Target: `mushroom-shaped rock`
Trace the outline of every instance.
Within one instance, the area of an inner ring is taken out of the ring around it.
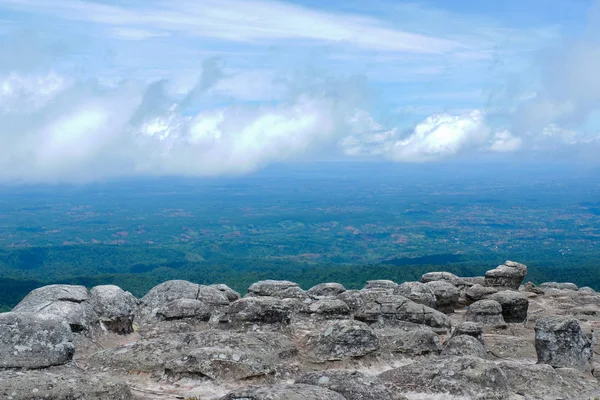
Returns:
[[[434,308],[436,307],[436,297],[432,289],[428,286],[421,282],[404,282],[394,289],[393,295],[400,295],[405,297],[410,300],[414,301],[415,303],[422,304],[429,307]]]
[[[520,292],[510,291],[503,291],[490,295],[489,299],[497,301],[502,306],[502,314],[505,322],[510,323],[519,323],[524,322],[527,318],[527,314],[529,302],[526,296]]]
[[[487,299],[478,301],[470,305],[466,314],[466,320],[470,322],[476,322],[481,323],[484,327],[497,328],[505,328],[506,324],[502,315],[502,306],[497,301]]]
[[[103,285],[94,287],[90,291],[90,301],[102,324],[109,330],[121,334],[127,334],[133,332],[132,324],[134,319],[137,307],[137,299],[129,292],[124,291],[120,287],[113,285]]]
[[[382,298],[382,310],[385,304],[386,309],[392,310],[395,307],[393,315],[397,320],[402,321],[425,325],[435,328],[441,328],[443,331],[451,327],[450,319],[445,314],[432,308],[414,302],[407,299],[401,303],[392,299],[386,304],[385,302],[387,298]],[[397,297],[402,297],[400,296],[388,296],[388,298]]]
[[[458,299],[459,301],[460,294],[459,290],[453,284],[448,281],[442,280],[437,281],[432,281],[425,284],[434,293],[436,300],[436,304],[434,308],[441,311],[445,312],[452,311],[456,308],[459,308]]]
[[[492,270],[487,271],[485,275],[485,284],[486,286],[517,290],[527,273],[527,266],[523,264],[510,261],[506,261],[505,263]]]
[[[445,343],[442,352],[442,356],[470,356],[482,358],[486,358],[486,350],[482,343],[474,337],[467,335],[459,335],[451,338]]]
[[[69,326],[64,319],[53,315],[8,312],[10,313],[0,313],[0,368],[23,368],[34,369],[64,364],[70,361],[74,355],[75,347],[73,343],[73,335]]]
[[[387,371],[379,375],[380,379],[393,385],[400,390],[428,394],[450,394],[464,397],[471,399],[494,399],[499,400],[508,398],[509,390],[507,379],[503,371],[492,362],[478,357],[447,357],[445,358],[420,361]]]
[[[427,354],[431,353],[436,354],[440,352],[440,345],[438,335],[430,328],[420,325],[415,325],[396,328],[387,328],[375,330],[380,340],[381,350],[393,353],[400,353],[415,356]]]
[[[451,336],[455,336],[466,335],[471,336],[478,340],[480,343],[484,344],[483,337],[483,327],[481,323],[475,322],[471,322],[465,321],[458,325]]]
[[[398,285],[398,284],[390,280],[368,280],[365,285],[364,289],[375,289],[394,290]]]
[[[291,384],[285,385],[284,384],[269,386],[253,386],[236,390],[221,398],[220,400],[345,400],[345,398],[340,394],[318,386],[299,384]]]
[[[465,297],[472,302],[478,301],[484,299],[493,294],[498,292],[498,289],[493,287],[485,286],[479,284],[475,284],[468,288],[465,292]]]
[[[307,293],[310,297],[317,298],[333,296],[334,297],[346,291],[343,285],[336,283],[322,283],[314,286],[307,291]]]
[[[280,299],[269,297],[245,297],[231,304],[228,308],[226,313],[231,322],[244,323],[256,323],[275,324],[273,323],[289,324],[291,316],[292,310],[289,304]]]
[[[308,336],[306,346],[310,358],[318,362],[341,360],[364,356],[378,350],[380,345],[379,340],[374,331],[365,324],[359,321],[349,320],[340,320],[328,324],[319,332],[313,332]]]
[[[73,369],[56,372],[40,371],[29,371],[25,374],[17,371],[0,371],[0,398],[10,400],[36,400],[41,399],[64,400],[133,400],[134,398],[128,386],[123,382],[114,378],[86,374]]]
[[[280,280],[263,280],[265,281],[260,281],[253,284],[248,288],[248,293],[253,295],[260,296],[274,296],[278,292],[280,292],[290,288],[295,288],[300,287],[295,283],[290,281]]]
[[[339,370],[310,372],[297,379],[295,383],[319,386],[341,394],[347,400],[399,400],[403,398],[395,393],[387,387],[376,377],[368,376],[358,371]]]
[[[197,299],[199,289],[199,285],[185,280],[170,280],[153,287],[141,300],[142,306],[141,304],[140,312],[143,317],[149,315],[155,314],[158,309],[164,305],[174,300],[181,299]]]
[[[577,285],[573,283],[563,282],[559,283],[555,282],[545,282],[539,285],[540,289],[548,289],[569,290],[575,291],[579,290]]]
[[[535,328],[535,346],[539,363],[548,364],[556,368],[563,367],[578,369],[582,371],[589,372],[593,371],[593,363],[592,359],[593,355],[591,338],[583,334],[580,324],[576,319],[568,317],[553,316],[543,318],[537,321]]]
[[[231,302],[235,301],[241,298],[241,294],[236,291],[232,289],[228,286],[224,284],[212,284],[210,286],[224,293],[227,298]]]
[[[166,320],[193,319],[201,321],[209,321],[211,314],[211,310],[206,304],[198,300],[192,299],[177,299],[172,301],[171,301],[159,308],[156,314],[157,318],[161,320]]]
[[[226,306],[230,303],[226,293],[212,286],[198,285],[198,291],[196,299],[201,301],[205,304],[209,306]]]

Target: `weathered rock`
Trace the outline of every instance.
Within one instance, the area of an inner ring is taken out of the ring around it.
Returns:
[[[475,277],[461,277],[460,279],[465,282],[468,284],[466,285],[476,285],[476,284],[480,285],[484,285],[485,283],[485,277],[483,276],[477,276]]]
[[[15,308],[26,306],[36,306],[47,303],[57,301],[67,301],[76,303],[80,303],[89,300],[90,296],[86,287],[78,285],[71,285],[56,284],[45,286],[35,289],[28,294]]]
[[[200,301],[209,306],[226,306],[230,303],[226,293],[212,286],[198,285],[198,291],[196,299]]]
[[[451,338],[445,343],[442,352],[442,356],[470,356],[482,358],[486,358],[486,350],[482,343],[474,337],[469,335],[459,335]]]
[[[580,293],[588,295],[597,295],[597,292],[593,289],[589,287],[585,286],[584,287],[580,287],[578,291]]]
[[[279,299],[270,297],[246,297],[232,303],[227,310],[226,313],[230,321],[236,323],[257,323],[272,324],[276,323],[285,324],[290,324],[292,310],[290,305]]]
[[[527,272],[527,267],[526,265],[510,261],[506,261],[505,263],[492,270],[487,271],[485,275],[485,285],[488,286],[517,290],[521,284],[521,283]]]
[[[340,394],[321,387],[312,385],[296,384],[285,385],[264,386],[254,386],[236,390],[221,398],[220,400],[345,400],[345,398]]]
[[[180,280],[169,280],[154,287],[142,298],[139,313],[142,318],[155,315],[159,308],[174,300],[181,299],[192,299],[197,300],[199,288],[199,285],[188,281]]]
[[[499,328],[504,328],[507,326],[502,315],[502,306],[496,300],[480,300],[470,305],[467,311],[466,320],[470,322],[476,322],[481,323],[484,327]]]
[[[318,362],[326,361],[341,360],[364,356],[378,350],[380,345],[378,338],[372,329],[362,322],[349,320],[342,320],[329,323],[319,332],[313,332],[307,337],[306,347],[309,357]]]
[[[66,371],[55,372],[41,371],[29,371],[25,374],[14,371],[0,371],[0,398],[10,400],[132,400],[133,396],[128,386],[124,383],[114,378],[102,377],[94,375],[88,375],[74,369]]]
[[[176,320],[188,318],[203,321],[209,321],[211,314],[211,309],[204,303],[198,300],[192,299],[177,299],[167,303],[156,311],[156,315],[159,320]]]
[[[265,281],[260,281],[253,284],[248,288],[248,293],[258,296],[273,296],[277,293],[293,287],[298,287],[298,284],[289,281],[281,280],[263,280]]]
[[[317,285],[316,285],[309,289],[307,293],[310,297],[317,298],[333,296],[334,297],[346,291],[343,285],[336,283],[322,283]]]
[[[360,308],[364,307],[365,303],[360,290],[348,290],[336,296],[336,298],[343,301],[347,304],[351,311],[355,311],[360,309]]]
[[[568,290],[578,291],[578,286],[573,283],[565,283],[549,282],[545,282],[538,286],[542,289],[549,289]]]
[[[524,291],[540,295],[544,295],[545,293],[545,291],[537,286],[531,282],[527,282],[523,287],[523,289]]]
[[[69,326],[64,319],[53,315],[8,312],[10,313],[0,313],[0,368],[28,368],[32,369],[64,364],[70,361],[74,355],[75,347],[73,343],[73,335]]]
[[[388,316],[397,320],[402,321],[425,325],[435,328],[448,329],[451,325],[449,318],[444,314],[434,309],[398,296],[388,296],[380,299],[380,303],[382,308]]]
[[[434,308],[441,311],[446,312],[450,312],[459,307],[458,302],[460,296],[460,292],[453,284],[448,281],[442,280],[437,281],[432,281],[424,284],[431,289],[435,296],[436,300],[436,304]]]
[[[465,292],[465,297],[473,302],[478,301],[484,299],[493,294],[498,292],[498,289],[493,287],[483,286],[479,284],[475,284],[469,288]]]
[[[438,336],[432,329],[419,325],[394,328],[377,329],[375,332],[380,340],[381,350],[393,353],[400,353],[415,356],[427,354],[435,354],[439,353],[441,349]]]
[[[347,400],[399,400],[404,397],[396,394],[382,383],[377,377],[370,377],[357,371],[339,370],[331,370],[325,371],[312,372],[305,375],[296,380],[296,384],[303,384],[319,386],[341,394]]]
[[[365,285],[364,289],[375,289],[394,290],[398,285],[398,284],[390,280],[368,280]]]
[[[227,298],[230,302],[236,301],[237,300],[241,298],[241,294],[236,291],[235,291],[228,286],[224,284],[212,284],[210,286],[222,292]]]
[[[428,307],[435,308],[436,306],[436,297],[432,289],[428,286],[420,282],[404,282],[394,289],[393,295],[400,295],[405,297],[410,300],[414,301],[415,303],[422,304]]]
[[[134,319],[137,307],[138,301],[131,293],[123,290],[119,287],[114,285],[103,285],[94,287],[90,291],[90,302],[101,322],[108,330],[121,334],[127,334],[133,332],[132,324]]]
[[[460,278],[456,275],[448,272],[430,272],[423,275],[420,280],[423,283],[438,281],[446,281],[456,286],[469,286],[469,283]]]
[[[314,302],[310,304],[307,308],[307,312],[314,313],[326,316],[336,317],[345,316],[350,313],[350,309],[348,305],[343,301],[338,299],[332,298],[326,298]]]
[[[561,367],[574,368],[582,371],[589,372],[593,371],[593,363],[592,359],[593,355],[591,338],[583,334],[579,323],[575,318],[553,316],[555,317],[546,317],[537,321],[535,328],[535,345],[538,358],[538,363],[548,364],[556,368]]]
[[[457,326],[454,331],[452,336],[456,336],[465,335],[471,336],[478,340],[482,344],[484,344],[483,335],[483,327],[481,323],[474,322],[470,322],[466,321]]]
[[[502,314],[505,322],[510,323],[519,323],[524,322],[527,318],[527,314],[529,302],[526,296],[521,293],[513,291],[503,291],[490,295],[489,299],[497,301],[502,306]]]
[[[281,299],[290,299],[302,301],[309,299],[308,294],[302,288],[295,286],[297,287],[290,287],[286,289],[273,293],[272,296],[273,297]]]

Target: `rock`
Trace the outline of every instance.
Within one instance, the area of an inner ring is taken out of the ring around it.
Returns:
[[[483,335],[483,327],[481,323],[473,322],[463,322],[459,325],[458,325],[454,331],[452,336],[456,336],[465,335],[471,336],[478,340],[482,344],[484,344]]]
[[[90,291],[90,301],[94,310],[102,323],[108,330],[121,334],[127,334],[133,332],[132,324],[135,316],[138,300],[129,292],[123,291],[120,287],[113,285],[103,285],[94,287]]]
[[[526,296],[521,293],[513,291],[503,291],[490,295],[489,299],[497,301],[502,306],[502,314],[505,322],[510,323],[521,323],[526,321],[529,302]]]
[[[203,321],[209,321],[211,314],[211,310],[206,304],[198,300],[192,299],[176,299],[168,303],[161,307],[156,311],[156,315],[159,320],[176,320],[188,318]]]
[[[280,280],[263,280],[265,281],[260,281],[253,284],[248,288],[248,293],[258,296],[274,296],[278,292],[280,292],[290,288],[294,288],[299,287],[296,283],[288,281]]]
[[[273,293],[272,297],[283,299],[293,299],[297,300],[302,301],[309,299],[308,293],[299,287],[289,287],[289,288]]]
[[[589,372],[593,371],[593,363],[592,359],[593,355],[591,338],[583,334],[580,324],[575,318],[552,316],[543,318],[537,321],[535,328],[535,346],[539,363],[548,364],[556,368],[561,367],[574,368],[582,371]]]
[[[394,385],[398,390],[429,394],[450,394],[464,397],[471,399],[502,400],[508,398],[509,390],[507,378],[503,371],[492,362],[476,357],[448,357],[439,359],[423,360],[384,372],[379,375],[380,379]]]
[[[279,299],[270,297],[246,297],[232,303],[227,310],[226,314],[231,322],[238,323],[257,323],[272,324],[277,323],[289,325],[292,311],[290,305]]]
[[[94,375],[88,375],[74,369],[66,371],[55,372],[39,371],[29,371],[25,374],[14,371],[0,371],[0,398],[10,400],[40,400],[44,399],[55,400],[133,400],[133,396],[128,386],[124,383],[114,378],[102,377]]]
[[[492,270],[487,271],[485,275],[485,284],[486,286],[517,290],[521,284],[521,283],[527,272],[527,267],[526,265],[510,261],[506,261],[505,263]]]
[[[322,283],[317,285],[316,285],[309,289],[307,293],[310,297],[317,298],[333,296],[334,297],[346,291],[343,285],[336,283]]]
[[[573,283],[565,283],[549,282],[545,282],[541,284],[540,283],[540,288],[545,289],[571,290],[576,291],[578,290],[578,286]]]
[[[499,328],[506,328],[506,324],[502,315],[502,306],[496,300],[480,300],[470,305],[467,311],[466,317],[466,321],[481,323],[484,327]]]
[[[297,379],[295,383],[319,386],[341,394],[347,400],[399,400],[404,397],[396,394],[382,383],[377,377],[371,377],[357,371],[339,370],[330,370],[326,371],[311,372]]]
[[[69,326],[65,320],[57,316],[41,314],[8,312],[10,313],[0,313],[0,368],[22,368],[35,369],[64,364],[70,361],[74,355],[75,347],[73,341],[73,335]]]
[[[435,296],[436,300],[436,305],[434,308],[440,311],[447,312],[452,312],[455,308],[459,308],[458,302],[460,295],[459,290],[451,283],[447,281],[444,280],[432,281],[424,285],[431,289]]]
[[[398,285],[398,284],[390,280],[368,280],[365,285],[364,289],[378,289],[391,290],[395,289]]]
[[[337,317],[348,315],[350,313],[350,309],[347,304],[343,301],[338,299],[326,298],[327,299],[322,299],[310,304],[307,309],[308,312],[322,315],[326,316]]]
[[[376,333],[380,341],[381,350],[393,353],[400,353],[415,356],[430,354],[435,354],[439,353],[441,349],[438,336],[432,329],[419,325],[396,328],[377,329]]]
[[[485,277],[481,276],[477,276],[475,277],[465,277],[459,278],[463,281],[467,283],[467,285],[477,285],[475,284],[482,285],[482,287],[485,283]]]
[[[241,294],[236,291],[235,291],[228,286],[224,284],[212,284],[210,286],[222,292],[227,298],[230,302],[236,301],[237,300],[241,298]]]
[[[361,357],[379,350],[379,340],[372,329],[362,322],[349,320],[341,320],[329,323],[319,332],[313,332],[307,337],[306,347],[310,358],[318,362],[338,360],[344,360],[356,357]]]
[[[442,352],[442,356],[470,356],[482,358],[486,358],[486,350],[482,343],[474,337],[469,335],[459,335],[451,338],[445,343]]]
[[[433,328],[440,328],[444,330],[450,328],[451,324],[449,318],[444,314],[432,308],[414,302],[407,299],[404,301],[390,301],[386,306],[390,313],[389,315],[400,321],[410,322],[418,324],[426,325]],[[388,298],[399,297],[401,296],[388,296]],[[382,303],[387,299],[383,298]]]
[[[198,291],[196,299],[200,301],[209,306],[228,306],[230,303],[229,299],[226,293],[212,286],[198,285]]]
[[[583,294],[590,295],[595,295],[598,293],[593,289],[589,287],[585,286],[580,288],[579,288],[578,292]]]
[[[420,280],[423,283],[438,281],[446,281],[456,286],[469,286],[469,283],[463,280],[456,275],[448,272],[430,272],[423,275]]]
[[[531,282],[527,282],[523,287],[523,290],[527,292],[536,294],[540,295],[544,295],[545,293],[546,292],[542,289],[538,287],[536,287],[536,285]]]
[[[355,290],[348,290],[336,296],[336,298],[343,301],[348,305],[349,309],[353,312],[358,310],[365,306],[365,302],[362,296],[361,291]]]
[[[221,398],[220,400],[346,400],[343,396],[337,393],[321,387],[312,385],[296,384],[282,384],[270,386],[254,386],[246,388],[238,389]]]
[[[72,285],[54,284],[45,286],[35,289],[28,294],[15,308],[25,306],[35,306],[46,303],[57,301],[67,301],[76,303],[80,303],[89,300],[90,296],[86,286]]]
[[[174,300],[181,299],[192,299],[197,300],[199,288],[199,285],[185,280],[169,280],[154,287],[141,299],[140,316],[143,318],[149,316],[154,316],[159,308]]]
[[[498,289],[493,287],[483,286],[479,284],[475,284],[469,288],[465,292],[465,297],[469,300],[473,302],[478,301],[484,299],[493,294],[498,292]]]
[[[394,289],[393,295],[400,295],[405,297],[410,300],[414,301],[416,303],[424,305],[428,307],[435,308],[436,306],[436,297],[432,289],[424,284],[420,282],[404,282]]]

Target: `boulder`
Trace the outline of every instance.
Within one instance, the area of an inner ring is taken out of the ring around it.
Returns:
[[[193,299],[177,299],[172,301],[171,301],[159,308],[156,312],[156,317],[160,320],[165,320],[167,321],[183,319],[192,319],[202,321],[209,321],[211,314],[211,308],[201,301]]]
[[[348,305],[349,309],[353,312],[358,310],[365,306],[365,302],[362,296],[361,291],[357,290],[348,290],[343,292],[336,296],[336,298],[343,301]]]
[[[310,372],[297,379],[295,383],[319,386],[341,394],[347,400],[399,400],[404,398],[387,387],[376,377],[369,376],[357,371],[339,370]]]
[[[290,287],[277,292],[273,293],[272,297],[283,299],[287,299],[303,301],[310,299],[307,293],[302,288],[295,286],[297,287]]]
[[[72,332],[66,321],[58,316],[42,314],[8,312],[10,313],[0,313],[0,368],[20,368],[35,369],[64,364],[70,361],[73,357],[75,349]]]
[[[39,371],[29,371],[25,374],[14,371],[0,371],[0,398],[10,400],[93,400],[133,400],[134,398],[128,386],[118,379],[86,374],[74,369],[57,372]]]
[[[361,357],[374,352],[378,350],[380,345],[379,340],[374,331],[365,324],[359,321],[345,320],[341,320],[328,323],[323,329],[318,332],[311,332],[308,337],[306,343],[306,350],[310,358],[318,362],[338,360],[344,360],[356,357]]]
[[[498,292],[498,289],[493,287],[483,286],[480,284],[475,284],[468,288],[465,292],[465,296],[469,301],[473,302],[478,301],[484,299],[493,294]]]
[[[380,303],[388,318],[419,324],[426,325],[433,328],[439,328],[445,330],[451,327],[451,323],[448,317],[444,314],[434,309],[398,296],[388,296],[380,299]]]
[[[434,308],[443,312],[452,312],[456,308],[460,308],[458,301],[460,296],[460,292],[453,284],[448,281],[442,280],[437,281],[432,281],[425,284],[434,294],[436,299],[436,304]]]
[[[526,321],[529,301],[525,295],[521,293],[513,291],[503,291],[490,295],[489,299],[497,301],[502,306],[502,314],[505,322],[510,323],[521,323]]]
[[[424,305],[428,307],[435,308],[436,306],[436,297],[432,289],[428,286],[420,282],[404,282],[394,289],[393,295],[400,295],[419,304]]]
[[[474,337],[469,335],[459,335],[451,338],[445,343],[441,353],[444,356],[470,356],[482,358],[486,358],[486,350],[482,343]]]
[[[334,297],[346,291],[343,285],[336,283],[322,283],[317,285],[316,285],[309,289],[307,293],[310,297],[317,298],[333,296]]]
[[[246,388],[238,389],[221,398],[220,400],[345,400],[345,398],[340,394],[318,386],[299,384],[280,384],[269,386],[253,386]]]
[[[487,271],[485,275],[485,284],[486,286],[517,290],[521,284],[523,279],[527,273],[527,267],[526,265],[510,261],[506,261],[505,263],[492,270]]]
[[[591,338],[583,334],[579,322],[574,318],[568,317],[553,316],[543,318],[537,321],[535,328],[535,346],[539,363],[548,364],[556,368],[561,367],[574,368],[585,372],[589,372],[593,371],[593,355]]]
[[[481,323],[484,327],[493,328],[506,328],[506,323],[503,318],[502,311],[502,306],[497,301],[488,299],[478,301],[470,305],[466,314],[466,321]]]
[[[198,285],[198,292],[196,298],[198,300],[209,306],[216,306],[214,307],[223,306],[228,306],[230,303],[229,299],[226,293],[212,286]]]
[[[192,299],[196,300],[198,296],[199,285],[185,280],[169,280],[154,287],[141,299],[140,314],[142,318],[155,315],[159,308],[174,300],[181,299]]]
[[[593,289],[589,287],[585,286],[584,287],[580,287],[578,291],[580,293],[588,295],[597,295],[597,292]]]
[[[394,290],[398,285],[398,284],[390,280],[368,280],[365,285],[364,289],[375,289]]]
[[[260,281],[253,284],[248,288],[248,293],[253,295],[260,296],[274,296],[278,292],[280,292],[290,288],[299,288],[298,284],[289,281],[281,280],[263,280],[265,281]]]
[[[310,304],[307,308],[307,312],[321,315],[325,316],[334,317],[346,316],[350,313],[350,309],[348,305],[343,301],[338,299],[332,298],[326,298],[314,302]]]
[[[446,281],[456,286],[470,286],[470,284],[457,276],[457,275],[447,272],[430,272],[423,275],[420,280],[422,283],[426,283],[436,281]]]
[[[537,295],[544,295],[545,293],[545,291],[537,286],[531,282],[528,282],[523,285],[523,290],[526,292],[533,293]]]
[[[576,284],[572,283],[565,283],[549,282],[545,282],[541,284],[538,286],[542,289],[548,289],[569,290],[576,291],[578,290],[578,286]]]
[[[127,334],[133,332],[132,326],[135,315],[137,309],[138,301],[131,293],[123,290],[119,287],[114,285],[103,285],[94,287],[90,291],[90,301],[94,310],[98,316],[102,324],[110,331],[121,334]]]
[[[399,390],[427,394],[434,394],[463,396],[470,399],[503,400],[508,398],[509,390],[507,378],[503,371],[492,362],[478,357],[447,357],[438,359],[423,360],[384,372],[379,375],[380,379],[393,385]]]
[[[465,335],[471,336],[478,340],[482,344],[484,344],[483,335],[483,327],[481,323],[474,322],[470,322],[466,321],[458,325],[453,332],[452,336],[456,336]]]
[[[410,325],[408,324],[403,327],[395,328],[376,329],[375,331],[380,341],[381,350],[386,352],[395,353],[399,353],[414,356],[418,356],[428,354],[438,354],[441,350],[438,335],[431,329],[421,325]]]
[[[291,306],[282,300],[270,297],[246,297],[232,303],[227,310],[226,314],[230,321],[236,323],[255,323],[272,324],[277,323],[289,325],[292,311]]]
[[[241,294],[236,291],[235,291],[228,286],[224,284],[212,284],[210,286],[222,292],[227,298],[230,302],[236,301],[237,300],[241,298]]]

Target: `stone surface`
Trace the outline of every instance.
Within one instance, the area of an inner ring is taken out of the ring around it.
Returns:
[[[415,356],[429,354],[436,354],[440,352],[441,348],[438,335],[431,329],[418,325],[404,327],[379,329],[375,330],[377,336],[380,340],[380,344],[382,352],[400,353]]]
[[[211,314],[211,308],[201,301],[193,299],[176,299],[165,304],[156,311],[156,315],[159,320],[176,320],[188,318],[203,321],[209,321]]]
[[[480,300],[470,305],[467,311],[466,318],[467,321],[481,323],[484,327],[499,328],[506,328],[506,323],[503,318],[502,313],[502,306],[496,300]]]
[[[505,263],[492,270],[487,271],[485,275],[485,286],[497,287],[507,289],[517,290],[521,284],[523,279],[527,273],[527,267],[526,265],[510,261],[506,261]]]
[[[453,332],[453,336],[467,335],[473,337],[479,341],[480,343],[484,344],[483,335],[483,324],[476,322],[471,322],[465,321],[458,325]]]
[[[353,312],[358,310],[365,306],[365,302],[362,295],[361,291],[357,290],[348,290],[336,296],[336,298],[345,302]]]
[[[398,284],[390,280],[368,280],[365,285],[364,289],[382,289],[391,290],[395,289],[398,285]]]
[[[198,300],[209,306],[227,306],[230,302],[226,292],[222,291],[217,288],[211,286],[199,285],[198,288],[198,292],[196,298]]]
[[[538,363],[548,364],[554,367],[562,367],[573,368],[588,372],[593,371],[593,363],[592,359],[593,355],[591,338],[584,334],[579,323],[576,319],[567,317],[546,317],[537,321],[535,328],[535,346],[538,358]]]
[[[445,343],[441,352],[442,356],[470,356],[482,358],[486,358],[486,350],[482,343],[474,337],[469,335],[459,335],[451,338]]]
[[[468,288],[465,292],[465,297],[473,302],[478,301],[484,299],[488,296],[498,292],[498,289],[493,287],[484,286],[480,284],[475,284]]]
[[[227,298],[230,302],[236,301],[237,300],[241,298],[241,294],[237,292],[232,289],[228,286],[224,284],[212,284],[210,286],[222,292]]]
[[[52,315],[9,312],[11,313],[0,313],[0,368],[28,368],[32,369],[64,364],[70,361],[74,355],[75,347],[73,341],[73,335],[69,326],[62,318]]]
[[[221,400],[346,400],[343,396],[335,392],[318,386],[299,384],[287,384],[289,385],[255,386],[236,390],[223,397]]]
[[[519,323],[524,322],[527,318],[527,314],[529,302],[526,296],[521,293],[513,291],[503,291],[490,295],[488,298],[496,301],[502,306],[502,314],[505,322],[510,323]]]
[[[129,292],[124,291],[120,287],[113,285],[102,285],[94,287],[90,291],[90,301],[94,310],[102,323],[108,330],[121,334],[127,334],[133,332],[132,324],[134,319],[138,304],[138,300]]]
[[[448,281],[442,280],[432,281],[425,284],[434,293],[436,300],[436,304],[434,308],[441,311],[446,312],[450,312],[459,307],[458,301],[460,296],[460,293],[456,286]]]
[[[226,312],[226,314],[231,322],[244,323],[255,323],[272,324],[276,323],[283,324],[290,324],[292,310],[290,305],[279,299],[270,297],[247,297],[236,301],[230,305]]]
[[[436,281],[446,281],[454,285],[469,285],[469,283],[463,280],[456,275],[448,272],[430,272],[423,275],[420,279],[421,283],[426,283]]]
[[[158,309],[170,302],[179,299],[192,299],[196,300],[198,296],[199,285],[185,280],[171,280],[162,283],[154,287],[141,299],[140,316],[142,318],[150,316],[155,316]]]
[[[273,296],[277,293],[293,287],[298,287],[298,284],[289,281],[281,280],[263,280],[265,281],[260,281],[253,284],[248,288],[248,293],[259,296]]]
[[[346,291],[343,285],[336,283],[322,283],[317,285],[316,285],[309,289],[306,293],[311,297],[316,298],[332,296],[334,297]]]
[[[345,316],[350,313],[350,309],[346,302],[338,299],[332,298],[326,298],[314,302],[310,304],[307,308],[307,312],[314,313],[326,316],[336,317]]]
[[[541,284],[538,286],[542,289],[549,289],[568,290],[578,291],[578,286],[573,283],[565,283],[549,282],[545,282]]]
[[[307,352],[310,358],[319,362],[337,360],[344,360],[356,357],[360,357],[374,352],[378,350],[380,346],[379,340],[374,331],[362,322],[349,320],[341,320],[326,324],[319,332],[312,333],[307,339],[305,346]]]
[[[424,305],[431,308],[436,308],[436,297],[434,292],[431,287],[426,285],[421,282],[404,282],[394,289],[393,295],[400,295],[405,297],[410,300],[414,301],[416,303]]]

